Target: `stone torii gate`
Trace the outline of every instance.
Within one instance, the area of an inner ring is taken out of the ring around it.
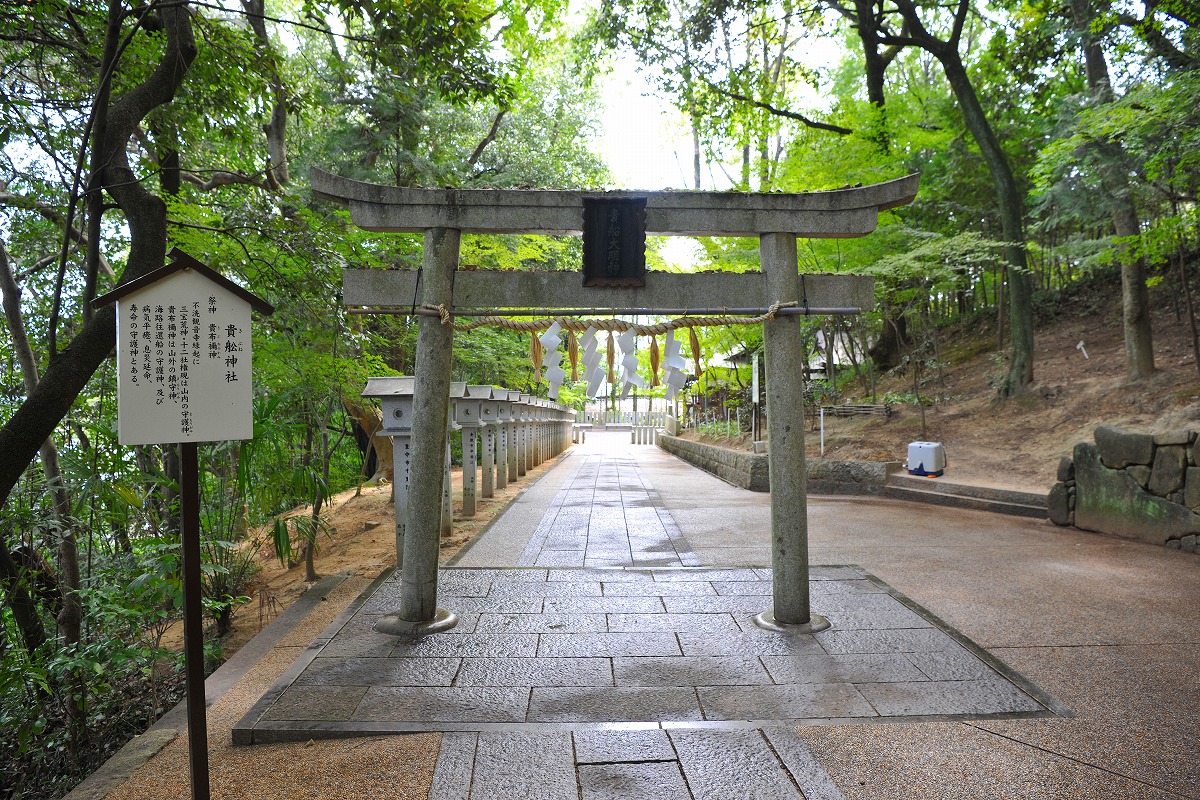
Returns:
[[[859,276],[798,273],[796,238],[853,238],[875,230],[879,211],[904,205],[916,198],[918,174],[879,184],[800,194],[691,192],[600,192],[483,189],[413,189],[358,182],[313,169],[310,182],[317,196],[349,206],[353,223],[366,231],[424,233],[422,270],[345,270],[343,296],[346,305],[384,307],[441,306],[450,311],[545,308],[669,309],[758,308],[795,301],[803,307],[783,312],[843,313],[874,307],[873,278]],[[759,237],[761,272],[680,274],[647,271],[642,288],[584,287],[580,272],[458,271],[460,235],[465,233],[579,234],[583,227],[585,200],[644,199],[646,235]],[[796,313],[780,313],[763,325],[766,357],[772,552],[773,606],[755,619],[763,628],[811,633],[829,626],[810,609],[806,477],[805,469],[801,331]],[[401,608],[380,620],[375,629],[388,634],[415,634],[447,629],[457,622],[455,614],[437,607],[440,516],[453,330],[433,314],[418,321],[409,496],[401,571]]]

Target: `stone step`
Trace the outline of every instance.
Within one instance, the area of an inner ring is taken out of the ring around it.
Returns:
[[[906,475],[888,475],[883,497],[925,503],[1033,518],[1047,518],[1046,496],[1041,494],[1011,490],[944,482],[940,479],[932,479]]]

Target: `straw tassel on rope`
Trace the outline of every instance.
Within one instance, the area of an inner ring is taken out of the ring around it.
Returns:
[[[607,346],[607,367],[608,365],[607,380],[610,385],[616,385],[614,369],[615,361],[615,345],[613,333],[610,329],[608,333]]]
[[[660,352],[656,337],[650,337],[649,357],[651,376],[651,387],[656,387],[660,385],[659,376]]]
[[[694,326],[689,326],[689,341],[692,355],[694,362],[694,377],[699,378],[703,373],[701,362],[701,350],[699,341]]]
[[[576,334],[573,330],[568,330],[568,352],[571,369],[571,381],[578,381],[578,363],[579,359],[578,344]]]
[[[531,361],[534,369],[534,383],[540,383],[541,379],[541,368],[544,356],[544,349],[536,332],[531,333],[530,354]]]

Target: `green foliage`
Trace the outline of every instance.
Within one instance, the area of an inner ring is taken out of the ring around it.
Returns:
[[[328,538],[331,534],[331,529],[326,519],[319,516],[297,515],[276,519],[272,527],[272,540],[276,555],[282,564],[290,567],[297,556],[309,552],[316,553],[319,545],[319,537],[322,533]],[[304,547],[297,547],[297,543]]]
[[[883,404],[907,405],[933,407],[934,403],[933,399],[929,396],[924,394],[918,394],[910,391],[906,392],[898,392],[892,391],[885,394],[883,400]]]
[[[231,631],[233,613],[237,607],[249,601],[244,592],[249,586],[257,567],[255,558],[258,548],[257,542],[248,542],[244,545],[221,539],[209,539],[202,542],[202,564],[201,582],[204,610],[214,620],[217,638],[225,636]]]

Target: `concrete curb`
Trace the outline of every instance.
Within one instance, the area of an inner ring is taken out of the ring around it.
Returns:
[[[307,616],[321,602],[353,573],[349,571],[325,577],[308,589],[280,615],[205,680],[206,707],[210,707],[228,691]],[[186,701],[181,701],[144,733],[134,738],[65,796],[63,800],[101,800],[105,797],[187,728]]]

